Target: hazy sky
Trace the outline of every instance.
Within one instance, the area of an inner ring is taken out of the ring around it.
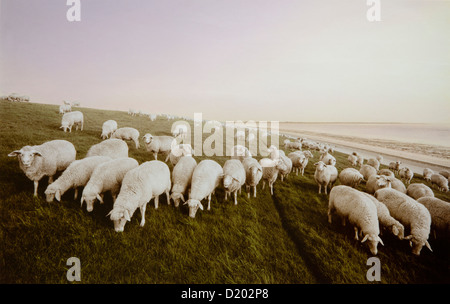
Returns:
[[[404,122],[450,122],[450,1],[424,0],[381,0],[381,22],[369,22],[365,16],[369,7],[364,0],[100,0],[81,0],[81,22],[69,22],[66,17],[68,7],[65,0],[0,0],[0,96],[15,92],[30,97],[33,102],[61,104],[62,100],[77,101],[87,107],[126,110],[134,108],[153,113],[168,113],[189,116],[201,111],[204,118],[222,120],[335,121]]]

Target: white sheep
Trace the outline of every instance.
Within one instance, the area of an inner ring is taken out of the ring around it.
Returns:
[[[439,174],[443,176],[448,179],[450,178],[450,172],[447,170],[443,170],[439,171]]]
[[[277,160],[280,158],[280,151],[275,145],[271,145],[268,149],[267,147],[267,151],[269,154],[269,158],[276,161]]]
[[[234,204],[237,205],[237,192],[241,193],[241,188],[244,184],[246,179],[246,172],[244,167],[241,161],[236,159],[229,159],[224,163],[223,170],[224,177],[223,178],[223,184],[225,191],[225,200],[227,200],[228,195],[232,193],[234,194]]]
[[[174,167],[172,173],[172,181],[171,198],[174,202],[175,207],[179,206],[180,201],[185,202],[184,196],[188,188],[190,187],[194,170],[197,165],[197,163],[192,156],[182,156]]]
[[[364,178],[364,176],[357,170],[353,168],[344,168],[339,174],[339,179],[341,184],[349,186],[355,188],[359,185]]]
[[[379,154],[376,156],[376,158],[379,162],[381,164],[383,160],[383,156]]]
[[[95,156],[107,156],[113,159],[118,158],[128,157],[128,147],[127,143],[120,139],[109,138],[97,144],[92,145],[87,152],[86,157]]]
[[[315,163],[316,169],[314,174],[314,178],[317,183],[319,187],[318,193],[321,194],[321,190],[323,186],[326,194],[327,194],[327,189],[329,185],[331,189],[338,176],[338,172],[336,168],[333,166],[324,164],[322,161],[318,161],[320,162]]]
[[[400,161],[396,161],[394,162],[390,162],[389,165],[389,169],[392,170],[393,170],[394,174],[398,174],[400,169],[400,166],[402,162]]]
[[[406,187],[402,181],[394,177],[389,177],[389,179],[391,183],[391,188],[401,192],[405,194],[407,190]]]
[[[432,169],[426,168],[423,171],[423,178],[427,181],[431,181],[431,175],[435,173],[434,172]]]
[[[361,167],[364,163],[364,159],[365,160],[363,156],[357,152],[354,152],[351,154],[357,157],[357,166]]]
[[[36,146],[25,146],[8,154],[9,157],[18,157],[19,166],[28,178],[34,182],[34,196],[37,196],[38,185],[40,180],[45,176],[49,177],[48,181],[50,185],[53,181],[53,176],[59,171],[65,170],[76,158],[76,151],[73,144],[65,140],[52,140]]]
[[[422,197],[417,200],[418,202],[426,207],[430,213],[431,217],[431,228],[433,232],[435,238],[437,238],[437,234],[443,238],[446,238],[447,240],[450,235],[450,203],[434,197]]]
[[[256,196],[257,189],[256,188],[262,177],[263,171],[262,167],[256,159],[252,158],[247,158],[242,161],[243,165],[246,172],[246,178],[245,182],[246,186],[246,190],[248,194],[248,198],[250,198],[250,195],[251,187],[253,187],[253,197],[257,197]]]
[[[102,126],[102,132],[101,137],[102,139],[106,139],[108,138],[117,130],[118,126],[116,121],[114,120],[108,120],[104,122]]]
[[[380,161],[378,159],[374,158],[369,158],[367,162],[367,165],[369,165],[373,167],[378,171],[380,166]]]
[[[114,203],[113,208],[108,214],[114,223],[114,228],[116,232],[123,232],[126,222],[131,220],[131,218],[138,207],[141,213],[141,220],[140,225],[142,228],[145,224],[145,217],[146,205],[153,197],[155,201],[155,209],[158,209],[159,196],[165,192],[168,204],[170,204],[170,198],[169,194],[171,186],[170,170],[166,164],[157,160],[145,162],[139,166],[127,172],[123,179],[119,194]]]
[[[166,163],[169,158],[169,154],[172,148],[172,146],[175,146],[177,142],[175,138],[171,136],[154,136],[149,133],[148,133],[143,136],[147,151],[154,154],[155,160],[157,160],[158,154],[159,153],[163,154],[165,158]]]
[[[371,175],[367,181],[366,184],[366,190],[369,194],[373,194],[379,189],[386,188],[390,188],[391,186],[391,177],[385,176],[386,175],[381,175],[375,174],[377,175]]]
[[[411,181],[414,175],[413,171],[407,167],[406,167],[399,169],[399,176],[402,181],[407,185],[410,184]]]
[[[93,156],[73,161],[61,175],[61,176],[48,186],[45,192],[47,202],[51,202],[55,199],[58,201],[60,201],[65,192],[72,188],[76,189],[75,190],[74,199],[77,199],[78,195],[78,188],[83,187],[87,184],[92,174],[96,167],[102,163],[106,162],[111,160],[111,158],[106,156]]]
[[[356,156],[352,154],[347,157],[349,158],[347,158],[351,166],[356,167],[357,165],[357,160],[358,160],[357,156]]]
[[[208,206],[207,210],[210,210],[211,196],[214,192],[216,188],[222,180],[224,175],[222,166],[213,160],[206,159],[201,161],[194,170],[192,177],[191,186],[191,190],[189,196],[189,200],[184,203],[188,205],[189,209],[189,215],[191,218],[195,218],[196,213],[199,208],[203,211],[203,206],[200,201],[207,197],[208,199]]]
[[[431,223],[431,215],[427,208],[410,197],[403,193],[394,189],[386,188],[377,190],[374,194],[375,198],[387,206],[391,215],[396,219],[402,223],[405,227],[410,229],[410,235],[403,238],[409,240],[412,247],[412,253],[416,255],[420,255],[420,251],[424,245],[432,251],[431,247],[427,240],[429,236]]]
[[[64,114],[61,121],[61,125],[60,128],[62,128],[65,133],[68,129],[70,133],[72,128],[75,125],[77,131],[79,126],[81,131],[83,130],[84,121],[84,117],[82,112],[78,111],[73,111],[75,112],[69,112]]]
[[[113,138],[125,140],[132,140],[135,144],[137,150],[140,146],[139,141],[139,132],[137,129],[130,127],[121,127],[123,128],[118,128],[111,136],[111,138]]]
[[[62,104],[64,105],[60,105],[59,110],[59,114],[63,114],[71,111],[71,105],[69,104]]]
[[[175,166],[181,157],[185,156],[192,156],[194,152],[193,147],[189,144],[179,144],[172,147],[172,148],[169,154],[169,159],[172,165]]]
[[[448,192],[449,188],[448,183],[448,179],[443,176],[440,174],[432,174],[430,179],[431,181],[432,186],[436,186],[438,190],[444,192]]]
[[[358,229],[364,236],[361,243],[368,241],[369,248],[372,254],[376,255],[378,243],[384,244],[379,236],[379,224],[376,206],[365,193],[344,185],[334,186],[332,190],[331,188],[328,207],[328,222],[332,224],[332,214],[335,213],[341,218],[344,224],[347,219],[354,228],[355,234],[355,239],[359,241],[358,234]]]
[[[334,166],[336,165],[336,161],[335,157],[328,153],[328,151],[324,151],[321,155],[319,159],[319,161],[321,161],[325,163],[326,165],[330,165]]]
[[[252,155],[248,148],[244,146],[240,145],[234,145],[231,151],[231,159],[237,159],[241,161],[241,163],[244,159],[253,157],[252,156]]]
[[[401,241],[404,237],[404,227],[401,223],[391,216],[389,210],[386,205],[380,202],[373,196],[369,194],[365,193],[373,203],[374,203],[377,209],[377,213],[378,219],[380,226],[387,230],[389,230],[393,235],[398,237]],[[382,234],[380,230],[380,235]]]
[[[280,170],[286,169],[286,166],[284,162],[278,158],[279,159],[275,160],[268,158],[262,158],[259,162],[262,168],[262,179],[263,183],[262,190],[263,188],[264,190],[266,181],[267,181],[269,186],[271,195],[273,195],[273,185],[275,182],[278,176]],[[277,150],[277,154],[279,155],[278,152]]]
[[[434,193],[431,188],[424,184],[420,183],[413,183],[408,186],[406,194],[413,198],[413,199],[417,200],[422,197],[434,197]]]
[[[297,141],[293,142],[285,142],[285,149],[300,150],[302,150],[302,143]]]
[[[139,166],[138,162],[132,158],[117,158],[100,164],[94,169],[88,182],[83,190],[81,198],[81,208],[86,201],[87,212],[92,212],[95,201],[97,200],[101,203],[103,203],[103,194],[108,191],[110,191],[114,202],[119,192],[121,184],[124,177],[127,172]]]
[[[395,175],[394,172],[390,171],[392,170],[386,169],[382,169],[378,171],[379,176],[380,175],[384,175],[386,176],[393,177],[394,179]]]
[[[299,172],[301,172],[303,176],[304,168],[304,163],[306,158],[307,161],[305,154],[300,151],[296,151],[288,154],[288,156],[290,159],[292,163],[292,167],[297,176]]]
[[[293,163],[291,159],[289,157],[285,156],[284,151],[280,150],[280,159],[284,164],[284,165],[279,171],[280,177],[282,182],[291,172],[293,167]]]
[[[366,181],[371,177],[369,176],[375,175],[377,174],[377,170],[373,167],[369,165],[365,164],[363,164],[360,168],[359,172],[364,176],[364,180]]]

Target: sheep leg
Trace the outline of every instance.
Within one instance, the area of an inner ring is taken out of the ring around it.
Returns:
[[[319,188],[318,193],[321,194],[321,184],[319,184]]]
[[[332,213],[330,208],[328,211],[328,215],[327,213],[328,217],[328,221],[330,225],[332,222]]]
[[[153,154],[156,161],[157,159],[157,154],[158,156],[157,152],[154,152]]]
[[[228,193],[229,192],[225,190],[225,194],[224,198],[225,202],[227,199]]]
[[[207,209],[209,212],[210,209],[211,195],[210,193],[208,196],[208,205]]]
[[[48,184],[54,183],[53,182],[53,176],[49,176],[48,179]]]
[[[165,162],[167,162],[169,158],[170,154],[171,153],[168,153],[164,161]]]
[[[145,215],[146,207],[147,203],[145,203],[140,206],[141,216],[141,220],[140,225],[142,228],[145,224]]]
[[[358,229],[355,225],[354,229],[355,233],[355,240],[359,240],[358,235]]]
[[[273,183],[269,183],[269,184],[271,195],[273,195]]]
[[[249,185],[246,185],[246,191],[248,195],[248,198],[250,198],[250,194],[251,188]]]
[[[265,181],[263,179],[262,189],[266,188],[265,187]]]
[[[254,194],[254,198],[256,198],[257,189],[256,188],[256,184],[254,187],[254,192],[253,190]]]
[[[156,196],[154,199],[155,209],[158,209],[159,200],[159,196]]]
[[[74,200],[76,200],[78,196],[78,189],[79,188],[75,187],[74,194]]]
[[[39,181],[34,181],[34,196],[36,197],[39,195],[37,194]]]
[[[237,205],[237,191],[235,191],[234,194],[234,204]]]
[[[170,190],[166,190],[166,197],[168,205],[170,205]]]

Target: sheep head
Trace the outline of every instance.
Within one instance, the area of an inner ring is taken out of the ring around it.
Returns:
[[[409,240],[410,241],[410,245],[412,248],[412,253],[418,256],[420,255],[421,249],[422,249],[424,245],[432,252],[431,246],[430,245],[427,240],[424,240],[411,235],[408,236],[403,239]]]
[[[19,150],[16,150],[8,154],[9,157],[18,157],[19,161],[25,168],[29,168],[33,163],[35,159],[36,156],[41,157],[43,157],[41,153],[35,150],[30,146],[26,146]]]
[[[124,227],[127,221],[131,221],[130,215],[128,210],[123,208],[115,208],[112,210],[107,214],[114,223],[114,228],[116,232],[122,232],[124,231]]]
[[[143,138],[146,144],[150,144],[151,143],[153,139],[153,135],[152,135],[149,133],[148,133],[144,135]]]
[[[361,242],[361,243],[365,243],[363,242],[368,241],[368,245],[370,250],[373,255],[376,255],[377,253],[377,249],[378,243],[379,243],[384,246],[384,245],[380,237],[376,234],[366,234]]]
[[[184,205],[187,204],[189,208],[189,215],[191,218],[195,218],[196,213],[199,208],[202,210],[203,210],[203,206],[199,200],[193,199],[189,199],[188,201],[184,203]]]
[[[170,196],[170,197],[174,202],[175,207],[179,207],[179,205],[180,201],[185,202],[185,199],[182,193],[172,193]]]

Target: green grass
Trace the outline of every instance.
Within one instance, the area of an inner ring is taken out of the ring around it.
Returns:
[[[167,204],[165,198],[161,197],[159,210],[154,209],[153,201],[147,206],[145,227],[139,227],[140,213],[136,212],[122,234],[114,232],[112,223],[106,215],[112,207],[112,199],[107,194],[104,205],[96,204],[92,213],[80,208],[80,202],[73,200],[73,191],[68,191],[60,202],[46,203],[43,193],[47,185],[46,177],[40,182],[38,199],[33,197],[33,184],[20,170],[16,159],[7,157],[8,153],[25,145],[39,144],[52,139],[65,139],[71,141],[77,149],[77,158],[83,158],[90,146],[100,141],[101,125],[106,119],[115,119],[120,126],[136,127],[142,134],[169,135],[173,121],[160,118],[153,122],[145,117],[132,117],[124,112],[79,108],[85,114],[85,130],[65,134],[59,127],[61,118],[56,105],[0,102],[0,283],[66,283],[67,261],[69,257],[78,257],[81,262],[81,283],[346,283],[366,283],[367,260],[371,255],[366,245],[353,240],[353,230],[348,227],[341,227],[336,220],[331,226],[327,221],[327,196],[317,194],[317,186],[313,179],[314,163],[318,158],[317,152],[308,166],[303,177],[291,174],[285,182],[277,181],[274,187],[274,196],[270,196],[268,188],[262,190],[260,184],[257,198],[248,199],[244,190],[238,198],[238,205],[234,206],[231,199],[224,201],[224,190],[218,187],[211,204],[211,211],[198,211],[195,219],[188,218],[187,206],[176,207]],[[423,249],[420,257],[413,256],[407,243],[383,234],[384,247],[379,246],[382,283],[420,283],[449,282],[449,243],[442,240],[429,240],[434,252]],[[129,142],[129,155],[141,163],[153,159],[143,146],[137,150]],[[335,152],[339,171],[346,167],[346,155]],[[435,193],[439,197],[449,202],[449,194]],[[228,157],[212,157],[222,165]],[[203,133],[203,140],[210,135]],[[197,161],[208,157],[196,157]],[[423,181],[416,177],[414,181]]]

